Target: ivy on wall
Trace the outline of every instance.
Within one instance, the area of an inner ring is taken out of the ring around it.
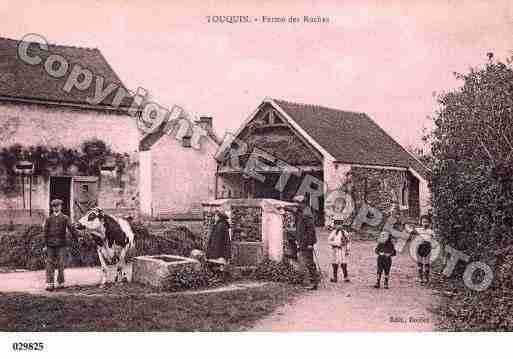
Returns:
[[[41,145],[37,146],[23,146],[19,144],[14,144],[8,147],[4,147],[0,149],[0,191],[6,194],[11,194],[17,192],[16,186],[18,174],[16,172],[15,166],[18,161],[29,161],[33,163],[34,167],[33,176],[41,176],[47,178],[53,174],[71,174],[93,176],[99,176],[103,166],[108,166],[116,169],[118,178],[120,179],[125,169],[125,160],[128,156],[127,152],[124,154],[113,152],[105,142],[99,139],[92,139],[84,141],[79,147],[81,148],[49,147]]]

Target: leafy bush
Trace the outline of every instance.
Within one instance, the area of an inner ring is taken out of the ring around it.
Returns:
[[[181,270],[174,275],[170,276],[165,282],[164,286],[164,290],[173,291],[187,289],[203,288],[212,287],[218,285],[223,282],[221,279],[216,276],[213,272],[206,268],[202,268],[201,270],[196,270],[193,268],[187,266],[183,266]]]
[[[433,204],[435,208],[434,219],[438,236],[443,242],[472,255],[487,252],[513,244],[513,199],[511,195],[511,180],[513,173],[513,162],[510,155],[513,150],[513,129],[511,125],[513,104],[513,97],[504,95],[510,92],[513,86],[513,70],[510,65],[499,63],[491,63],[479,70],[472,70],[469,74],[456,76],[465,82],[461,88],[443,95],[439,99],[441,109],[435,116],[435,128],[430,137],[434,161],[432,179]]]
[[[513,330],[513,292],[509,289],[495,285],[487,290],[480,292],[470,290],[464,287],[463,283],[459,280],[442,277],[434,276],[432,285],[439,290],[443,297],[437,311],[439,320],[438,325],[439,329],[451,331],[509,331]]]
[[[435,128],[429,137],[431,141],[433,160],[432,187],[434,214],[434,225],[437,237],[442,243],[462,251],[470,256],[470,261],[481,260],[491,265],[495,277],[491,287],[483,293],[473,292],[449,280],[448,284],[455,295],[452,301],[454,306],[446,315],[455,319],[451,325],[456,329],[475,329],[479,328],[498,329],[511,328],[511,318],[504,318],[512,311],[504,306],[511,294],[513,259],[513,129],[511,125],[513,117],[513,69],[509,60],[507,64],[491,62],[480,69],[472,69],[470,73],[463,75],[457,74],[457,78],[464,81],[462,87],[439,97],[440,109],[434,119]],[[460,282],[464,266],[460,265],[453,274]],[[462,322],[457,321],[457,316],[464,318]]]
[[[0,239],[0,266],[4,266],[29,269],[40,269],[44,268],[43,246],[42,230],[42,226],[29,226],[22,229],[18,230],[13,233],[3,235]]]
[[[43,252],[44,242],[41,224],[21,228],[14,232],[0,236],[0,266],[36,270],[43,269],[45,265],[45,260]],[[132,223],[132,228],[134,232],[136,248],[134,252],[129,253],[128,257],[143,255],[170,254],[188,256],[192,249],[200,248],[201,240],[185,227],[177,227],[169,229],[158,235],[150,233],[144,223]],[[100,265],[94,241],[82,232],[78,241],[70,240],[65,259],[66,267],[79,267]]]
[[[295,269],[289,264],[285,262],[280,262],[274,261],[270,259],[265,259],[258,265],[254,273],[255,279],[285,283],[294,284],[299,284],[303,282],[304,276],[302,272]]]

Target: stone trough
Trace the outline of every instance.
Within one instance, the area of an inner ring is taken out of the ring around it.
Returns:
[[[191,268],[194,270],[201,270],[201,263],[195,259],[174,255],[154,255],[152,256],[141,256],[134,258],[132,281],[158,288],[162,288],[169,277],[174,275],[185,267]]]

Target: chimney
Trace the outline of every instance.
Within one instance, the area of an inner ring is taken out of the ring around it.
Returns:
[[[204,129],[208,131],[211,131],[213,127],[213,120],[212,116],[208,115],[202,115],[197,122],[197,124],[201,126]]]

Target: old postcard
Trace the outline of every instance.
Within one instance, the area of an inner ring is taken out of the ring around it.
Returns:
[[[513,327],[513,4],[509,1],[286,1],[156,2],[111,0],[101,1],[4,1],[0,7],[0,330],[7,332],[174,332],[178,331],[331,332],[511,331]],[[46,352],[49,341],[21,339],[8,342],[9,352]]]

